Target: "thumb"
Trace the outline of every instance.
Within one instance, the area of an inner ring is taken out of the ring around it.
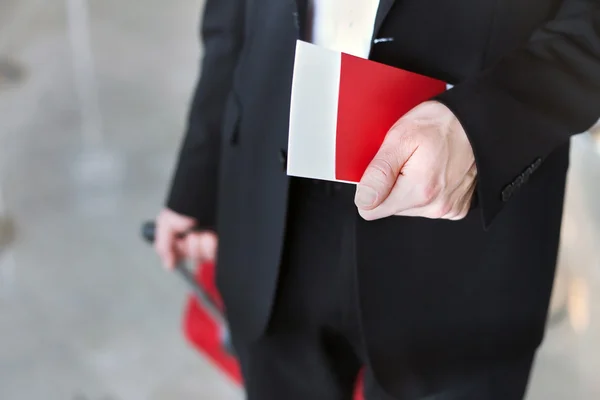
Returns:
[[[411,149],[398,138],[397,132],[392,130],[387,136],[379,150],[367,168],[361,180],[358,185],[355,199],[355,203],[358,208],[362,210],[371,210],[379,206],[389,196],[404,165],[412,153],[414,149]]]

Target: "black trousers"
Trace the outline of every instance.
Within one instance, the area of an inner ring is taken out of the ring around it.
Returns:
[[[278,290],[271,320],[266,332],[258,341],[250,343],[239,342],[232,331],[233,341],[241,363],[248,400],[351,400],[359,371],[364,368],[364,393],[367,400],[522,400],[526,389],[533,356],[492,366],[472,376],[449,382],[435,393],[423,393],[421,388],[407,384],[400,393],[387,393],[377,382],[366,360],[358,315],[354,224],[356,211],[353,202],[354,186],[296,179],[292,183],[288,228],[286,234],[286,245],[280,274]],[[411,382],[403,375],[402,381]]]

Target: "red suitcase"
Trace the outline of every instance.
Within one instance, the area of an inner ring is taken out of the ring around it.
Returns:
[[[190,272],[184,265],[177,266],[176,270],[190,286],[191,292],[186,303],[183,319],[183,329],[185,337],[193,347],[207,358],[236,384],[243,385],[240,368],[229,340],[228,329],[222,313],[222,301],[215,284],[215,265],[211,263],[206,263],[198,266],[194,273]],[[149,222],[142,226],[142,235],[148,242],[153,242],[155,223]],[[363,400],[362,391],[362,381],[359,377],[354,400]]]
[[[202,302],[197,300],[197,296],[189,295],[183,322],[183,329],[186,338],[192,346],[207,357],[236,384],[243,384],[239,366],[235,357],[229,349],[227,327],[222,325],[221,321],[215,321],[203,306]],[[214,303],[217,307],[221,307],[222,303],[214,281],[215,267],[212,263],[198,266],[196,273],[196,283]],[[362,400],[362,383],[359,379],[355,396],[355,400]]]

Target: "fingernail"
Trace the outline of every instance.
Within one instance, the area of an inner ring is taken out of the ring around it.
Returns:
[[[356,205],[361,208],[370,207],[374,205],[377,199],[377,195],[376,191],[369,187],[365,186],[359,185],[356,192],[355,201]]]

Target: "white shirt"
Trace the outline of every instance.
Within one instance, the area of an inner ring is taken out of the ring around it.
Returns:
[[[311,0],[310,17],[312,24],[312,43],[329,49],[343,52],[367,59],[371,48],[371,42],[379,0]]]

